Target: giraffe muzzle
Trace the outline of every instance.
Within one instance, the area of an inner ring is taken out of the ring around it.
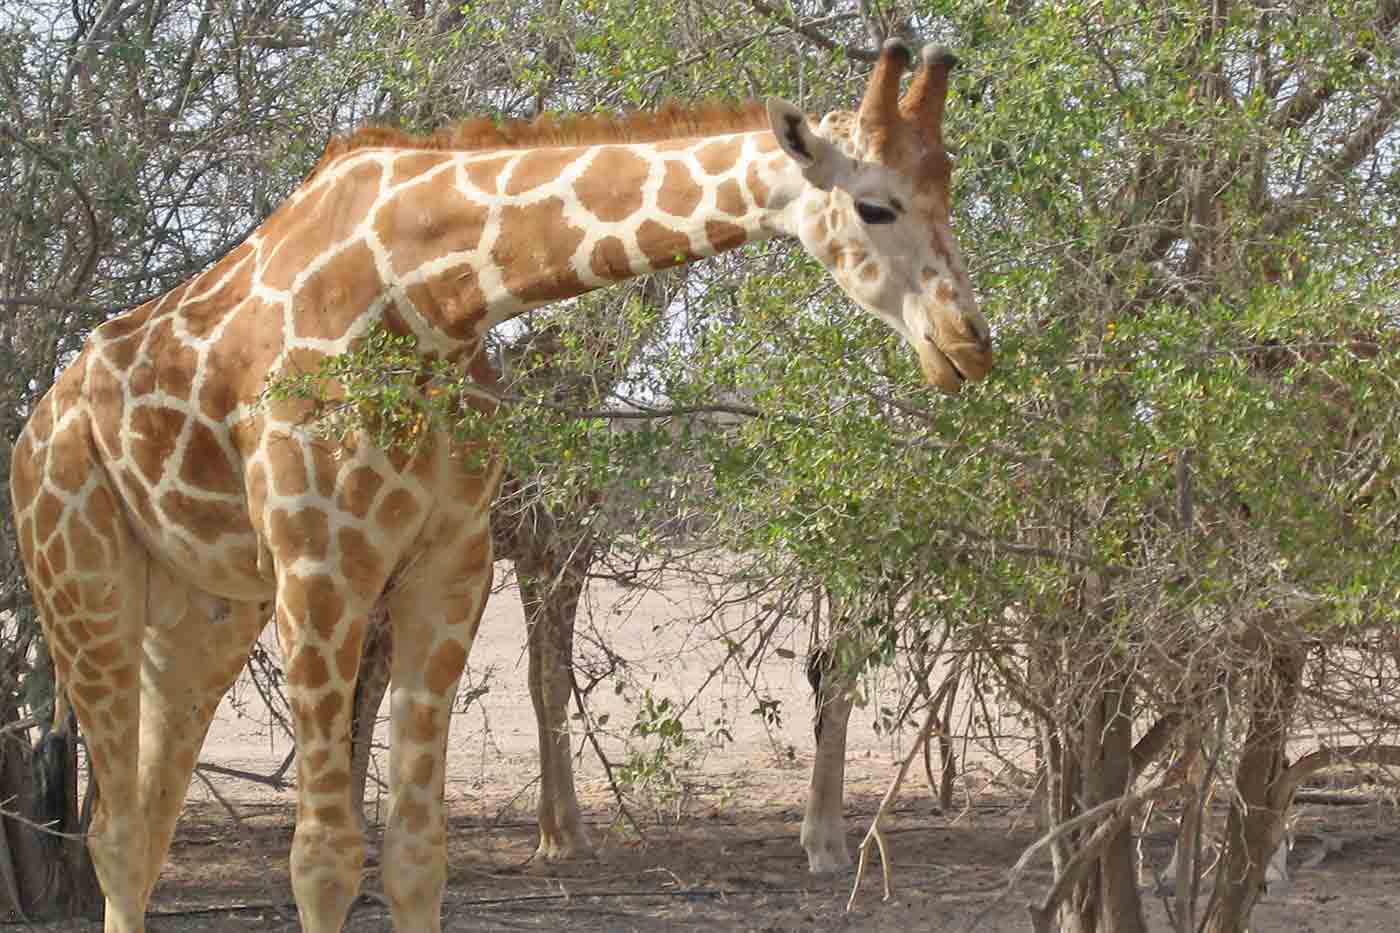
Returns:
[[[976,328],[968,327],[968,333],[955,332],[950,334],[948,327],[935,327],[932,333],[923,334],[922,339],[915,341],[915,347],[925,379],[929,385],[949,395],[958,394],[965,382],[983,380],[994,366],[994,352],[989,338],[981,336]]]

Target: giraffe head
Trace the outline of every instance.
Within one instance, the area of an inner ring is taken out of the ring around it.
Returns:
[[[807,183],[798,208],[797,233],[806,248],[856,303],[891,326],[914,347],[928,383],[948,393],[957,393],[965,381],[982,379],[994,365],[989,327],[979,309],[950,226],[951,161],[943,144],[942,125],[953,55],[941,47],[926,46],[922,53],[922,65],[902,99],[899,94],[901,75],[913,57],[905,43],[891,39],[884,45],[857,115],[833,112],[814,131],[802,111],[780,98],[768,101],[769,118],[782,150],[795,161]]]

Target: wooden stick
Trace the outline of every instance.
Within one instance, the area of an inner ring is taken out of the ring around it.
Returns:
[[[929,740],[938,708],[937,704],[931,703],[913,746],[903,759],[895,777],[883,797],[869,828],[858,849],[859,855],[856,876],[846,907],[847,913],[853,909],[868,859],[871,840],[875,842],[879,849],[882,862],[883,899],[888,901],[893,893],[890,865],[883,834],[880,827],[881,820],[891,808],[912,763]]]

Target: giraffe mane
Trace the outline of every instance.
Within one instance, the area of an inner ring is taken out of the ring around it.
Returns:
[[[383,148],[474,151],[615,143],[639,143],[758,130],[769,126],[764,103],[752,101],[744,103],[710,102],[688,105],[671,101],[654,110],[617,114],[545,115],[534,119],[498,120],[490,118],[471,118],[426,134],[415,134],[390,126],[371,124],[332,138],[311,174],[314,178],[323,166],[345,153],[364,148]]]

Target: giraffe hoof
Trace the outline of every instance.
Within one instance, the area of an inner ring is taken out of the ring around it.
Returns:
[[[541,839],[531,861],[557,862],[575,860],[590,860],[596,858],[596,853],[588,839]]]

